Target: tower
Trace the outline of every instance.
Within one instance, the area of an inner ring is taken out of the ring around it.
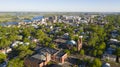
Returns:
[[[79,38],[77,42],[77,51],[81,51],[80,50],[82,47],[82,40],[83,36],[79,36]]]
[[[46,52],[46,62],[49,62],[51,59],[51,55],[50,54]]]

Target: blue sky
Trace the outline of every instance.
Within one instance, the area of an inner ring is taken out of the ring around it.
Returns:
[[[52,11],[59,12],[65,12],[63,11],[70,12],[74,12],[72,11],[81,12],[120,12],[120,0],[1,0],[0,3],[0,11],[39,11],[43,12],[41,11],[52,12]]]

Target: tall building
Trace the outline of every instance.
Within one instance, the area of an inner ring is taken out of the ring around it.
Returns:
[[[79,36],[79,38],[77,42],[77,49],[79,52],[82,47],[82,40],[83,36]]]

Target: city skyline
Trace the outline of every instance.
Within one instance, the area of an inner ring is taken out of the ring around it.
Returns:
[[[9,11],[27,11],[40,12],[38,11],[43,12],[120,12],[120,3],[119,5],[120,1],[118,0],[2,0],[0,3],[0,12]]]

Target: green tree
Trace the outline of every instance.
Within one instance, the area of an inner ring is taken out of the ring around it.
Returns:
[[[76,47],[72,47],[71,53],[72,52],[78,51],[77,50],[77,48]]]
[[[85,53],[83,49],[80,50],[80,55],[84,56]]]
[[[70,54],[70,50],[66,49],[63,51],[65,52],[69,55]]]
[[[8,41],[6,37],[2,37],[0,40],[0,48],[8,48],[6,47],[10,46],[11,41],[10,43],[9,39]]]
[[[34,52],[28,48],[30,47],[28,46],[21,45],[19,46],[15,49],[19,52],[18,57],[22,59],[26,56],[29,55],[30,55]]]
[[[2,53],[0,53],[0,63],[1,63],[6,59],[6,55]]]
[[[93,50],[93,56],[96,56],[97,54],[97,50],[95,50],[97,49]]]
[[[97,52],[97,56],[100,56],[98,57],[102,56],[103,52],[102,50],[98,50]]]
[[[51,48],[56,48],[56,45],[53,43],[48,46]]]
[[[30,30],[26,28],[22,30],[24,31],[22,32],[23,36],[24,37],[28,38],[28,36],[32,35],[30,33],[32,32],[28,31]]]
[[[120,56],[120,47],[116,49],[116,53],[117,59],[116,57],[118,63],[120,61],[118,60]]]
[[[45,34],[42,30],[38,30],[36,33],[36,38],[40,40],[38,41],[42,44],[43,44],[47,41],[50,42],[51,40],[52,39],[48,37],[46,33]]]
[[[101,67],[102,66],[102,62],[99,60],[101,59],[95,58],[92,63],[91,67]]]
[[[102,42],[99,47],[98,49],[105,50],[106,46],[105,42]]]
[[[30,42],[30,39],[29,39],[25,37],[24,36],[23,42]]]
[[[30,49],[34,49],[36,47],[36,43],[32,42],[31,41],[30,45],[28,45]]]
[[[8,63],[7,67],[24,67],[23,60],[18,59],[20,58],[17,58],[10,60]]]
[[[98,33],[92,33],[94,34],[90,34],[90,39],[89,37],[88,44],[93,47],[94,47],[99,40],[99,38],[97,34]]]

